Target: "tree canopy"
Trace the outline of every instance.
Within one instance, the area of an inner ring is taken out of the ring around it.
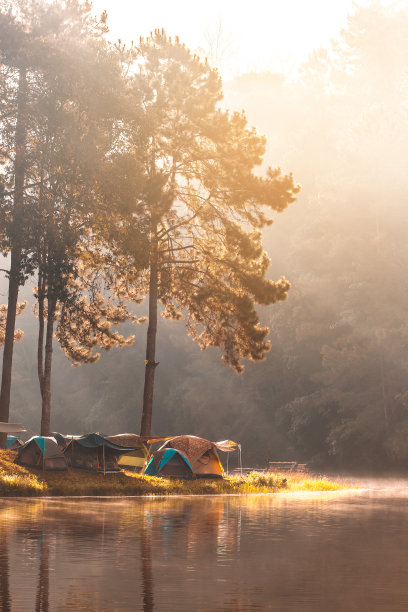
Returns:
[[[146,370],[142,433],[149,436],[153,391],[157,321],[157,301],[163,304],[163,317],[174,319],[184,318],[188,332],[201,348],[222,347],[224,362],[242,373],[242,359],[262,360],[270,347],[266,339],[268,328],[260,326],[255,304],[267,305],[286,299],[290,284],[284,277],[275,282],[266,277],[270,261],[262,246],[261,229],[271,223],[271,211],[281,212],[293,201],[298,190],[291,175],[282,175],[279,169],[268,168],[264,174],[253,172],[261,164],[265,148],[265,139],[248,126],[244,113],[231,113],[221,108],[222,90],[218,73],[177,40],[173,41],[161,31],[156,31],[152,37],[141,41],[135,50],[132,77],[129,82],[134,104],[139,111],[138,120],[131,124],[126,135],[126,145],[138,161],[143,185],[134,211],[124,210],[126,214],[146,216],[150,233],[148,269],[138,278],[138,292],[149,295],[149,323],[146,354]]]

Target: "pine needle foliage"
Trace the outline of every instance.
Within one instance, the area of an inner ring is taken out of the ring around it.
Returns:
[[[247,358],[256,361],[263,359],[270,346],[266,338],[269,329],[260,326],[255,304],[268,305],[286,299],[290,285],[285,278],[273,282],[266,277],[270,261],[262,246],[261,228],[272,223],[271,211],[282,212],[294,199],[300,187],[294,186],[292,175],[282,175],[279,169],[268,168],[263,177],[253,171],[261,165],[265,149],[265,139],[248,126],[244,113],[230,113],[219,106],[222,96],[221,81],[218,72],[202,61],[179,42],[174,42],[161,31],[156,31],[151,37],[141,40],[135,52],[135,74],[131,82],[135,105],[142,109],[142,121],[130,131],[128,143],[144,170],[144,189],[140,194],[150,226],[150,277],[146,278],[145,293],[153,288],[146,283],[154,276],[158,299],[164,306],[163,316],[175,320],[184,318],[189,333],[202,349],[213,346],[223,348],[223,361],[239,372],[243,371],[242,360]]]
[[[0,346],[3,346],[5,341],[6,329],[7,312],[8,310],[7,305],[3,304],[0,307]],[[18,302],[16,310],[16,317],[22,314],[26,308],[28,303],[27,300],[23,302]],[[22,340],[24,333],[21,329],[16,329],[14,332],[14,342],[18,342]]]
[[[129,267],[130,276],[138,278],[136,297],[149,295],[149,322],[147,334],[145,382],[141,434],[150,435],[155,369],[157,365],[155,352],[157,328],[158,302],[163,306],[162,314],[166,319],[184,320],[189,334],[203,350],[212,347],[222,348],[222,360],[238,373],[243,371],[242,360],[261,361],[270,347],[267,340],[268,328],[261,326],[255,306],[272,304],[286,299],[290,285],[285,278],[274,281],[267,278],[270,261],[262,245],[262,229],[273,222],[271,212],[282,212],[294,199],[299,190],[291,175],[282,175],[279,168],[268,168],[262,177],[255,169],[262,164],[266,140],[248,126],[244,112],[229,113],[220,106],[223,95],[218,72],[194,55],[177,39],[173,41],[162,31],[157,30],[129,51],[131,64],[128,81],[130,100],[137,111],[133,120],[128,121],[120,142],[122,149],[137,161],[138,185],[133,202],[117,209],[127,226],[126,219],[144,218],[148,232],[146,268],[138,275]],[[123,251],[129,253],[126,240]]]

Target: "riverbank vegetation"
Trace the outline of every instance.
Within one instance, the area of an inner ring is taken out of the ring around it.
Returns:
[[[70,468],[65,472],[43,472],[38,469],[29,469],[14,463],[16,454],[12,451],[0,451],[0,497],[53,496],[105,496],[192,495],[247,494],[302,491],[332,491],[344,488],[342,484],[323,477],[314,477],[298,474],[289,475],[253,472],[246,476],[226,476],[222,479],[172,480],[156,477],[145,476],[131,472],[105,474]]]

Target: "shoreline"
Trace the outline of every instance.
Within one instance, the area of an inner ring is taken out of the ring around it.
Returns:
[[[118,499],[128,497],[155,497],[186,496],[255,495],[282,492],[317,491],[334,491],[350,488],[343,483],[320,476],[292,473],[271,473],[253,472],[244,476],[225,476],[219,479],[194,479],[190,480],[168,479],[124,471],[106,474],[69,467],[67,471],[45,471],[35,468],[29,468],[13,463],[16,455],[13,451],[0,451],[0,498],[68,498],[113,497]]]
[[[207,498],[205,499],[226,498],[259,497],[264,497],[272,495],[286,496],[300,494],[333,493],[333,494],[350,492],[354,491],[362,492],[354,486],[350,488],[343,488],[328,490],[283,490],[266,492],[242,493],[197,494],[173,494],[169,495],[163,494],[157,495],[153,494],[139,495],[56,495],[34,496],[22,496],[18,495],[0,496],[0,501],[8,500],[37,501],[86,500],[129,500],[151,500],[188,499]]]

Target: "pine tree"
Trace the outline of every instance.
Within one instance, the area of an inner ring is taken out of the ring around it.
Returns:
[[[36,55],[35,37],[13,13],[4,1],[0,6],[0,79],[1,91],[0,141],[2,185],[2,195],[1,200],[3,224],[2,231],[2,252],[10,254],[10,267],[7,273],[9,281],[8,300],[4,342],[2,376],[0,395],[0,420],[7,422],[9,417],[13,348],[15,333],[15,322],[18,305],[19,286],[24,283],[27,271],[26,249],[23,243],[22,230],[26,216],[25,203],[28,159],[29,155],[27,142],[32,123],[29,116],[30,99],[31,71]],[[0,433],[0,448],[5,445],[6,435]]]
[[[106,13],[96,20],[91,14],[91,4],[77,0],[53,3],[23,0],[14,3],[12,11],[6,12],[6,2],[0,15],[2,108],[1,151],[5,160],[2,184],[1,212],[4,220],[3,251],[10,252],[11,260],[8,309],[3,362],[2,390],[0,400],[0,419],[8,420],[10,393],[13,339],[18,288],[33,271],[38,269],[38,285],[37,290],[39,327],[38,340],[38,374],[42,398],[42,435],[47,435],[50,430],[52,342],[56,318],[66,300],[83,302],[76,288],[70,287],[76,278],[80,255],[91,227],[100,213],[98,209],[102,198],[100,186],[115,135],[114,127],[120,116],[120,97],[122,89],[120,56],[102,39],[106,29]]]
[[[143,183],[138,192],[137,206],[143,209],[149,228],[148,269],[138,279],[136,295],[149,295],[149,321],[147,335],[145,379],[141,435],[150,435],[155,371],[158,301],[164,305],[163,316],[177,320],[184,317],[188,332],[201,347],[223,347],[223,361],[241,373],[243,359],[261,360],[270,347],[266,337],[269,329],[260,326],[255,304],[267,305],[286,299],[290,283],[283,278],[275,282],[266,278],[270,261],[262,246],[261,229],[271,223],[270,210],[281,212],[293,201],[298,190],[291,175],[283,176],[279,169],[268,169],[265,176],[256,175],[253,169],[261,164],[266,141],[248,126],[243,113],[229,113],[218,106],[222,98],[221,82],[217,72],[188,51],[177,39],[173,42],[157,30],[150,38],[140,41],[135,58],[135,74],[131,84],[135,107],[142,110],[142,119],[130,125],[126,142],[143,170]]]
[[[79,273],[81,253],[87,246],[87,241],[93,224],[98,216],[101,197],[99,184],[105,170],[106,158],[112,147],[114,136],[114,124],[119,116],[121,84],[121,70],[119,58],[103,40],[105,29],[105,15],[98,21],[91,16],[90,5],[71,1],[68,5],[56,3],[50,8],[44,5],[43,21],[39,26],[40,31],[46,31],[51,11],[52,27],[57,34],[53,56],[39,75],[37,101],[37,162],[31,166],[31,173],[36,175],[37,183],[30,195],[34,215],[33,230],[35,241],[32,258],[38,273],[38,285],[36,291],[38,306],[36,311],[39,321],[38,348],[38,375],[42,399],[41,435],[49,435],[51,408],[51,376],[54,328],[60,314],[75,306],[78,310],[85,308],[86,303],[76,279]],[[96,300],[92,306],[103,305]]]

